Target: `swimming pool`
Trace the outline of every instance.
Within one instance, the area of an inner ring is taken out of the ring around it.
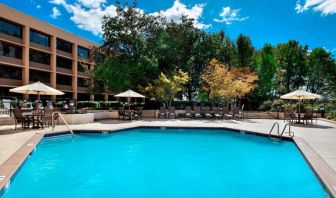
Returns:
[[[189,129],[166,129],[138,128],[110,134],[77,134],[75,140],[56,138],[46,138],[40,142],[36,150],[27,160],[15,177],[9,189],[2,196],[6,198],[19,197],[46,197],[50,198],[57,197],[157,197],[165,198],[186,197],[318,197],[328,197],[322,186],[293,142],[287,141],[276,142],[264,137],[247,134],[242,134],[225,130]]]

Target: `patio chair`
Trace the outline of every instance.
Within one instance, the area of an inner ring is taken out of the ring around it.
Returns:
[[[21,122],[22,128],[29,128],[31,120],[29,117],[23,116],[22,111],[19,109],[15,108],[14,111],[14,115],[15,127],[15,131],[17,128],[17,124]]]
[[[168,116],[170,118],[174,118],[175,120],[176,116],[175,107],[169,107],[169,111]]]
[[[44,114],[43,119],[44,125],[48,126],[46,127],[52,126],[52,115],[54,111],[54,109],[48,108],[47,107],[44,111]]]
[[[119,121],[121,117],[124,121],[126,119],[126,115],[125,108],[123,107],[119,107],[118,112],[118,119]]]
[[[166,117],[166,108],[164,107],[160,107],[158,115],[159,120],[161,118],[165,119]]]
[[[201,110],[199,106],[195,106],[194,109],[195,114],[194,115],[196,119],[198,118],[202,118]]]
[[[315,120],[315,124],[317,124],[317,121],[319,117],[318,115],[318,111],[317,110],[313,110],[313,120]]]
[[[191,106],[186,106],[185,111],[185,117],[188,118],[192,118],[192,113]]]
[[[143,117],[142,118],[143,107],[136,107],[135,109],[134,118],[137,119],[142,119]]]
[[[307,125],[310,120],[311,124],[313,124],[313,110],[310,109],[306,110],[306,111],[303,118],[303,123],[305,120]]]
[[[237,119],[243,119],[244,118],[243,111],[238,109],[239,108],[235,108],[233,111],[233,117]]]
[[[213,115],[215,118],[222,119],[223,117],[223,115],[220,110],[219,107],[214,107],[213,110]]]
[[[297,118],[292,110],[286,109],[284,111],[284,123],[285,121],[294,122]]]
[[[232,119],[233,117],[233,115],[229,113],[231,112],[229,111],[228,107],[223,107],[222,113],[224,118],[227,119]]]
[[[205,118],[213,118],[213,115],[211,114],[211,110],[209,106],[207,106],[204,108],[204,112]]]

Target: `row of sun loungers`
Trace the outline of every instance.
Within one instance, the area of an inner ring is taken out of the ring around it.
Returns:
[[[215,107],[211,108],[207,106],[207,107],[202,108],[198,106],[194,106],[192,110],[191,106],[186,106],[185,111],[184,117],[187,118],[202,119],[200,118],[213,119],[243,119],[244,117],[243,111],[238,109],[234,109],[231,111],[226,107],[221,108],[219,107]],[[158,118],[169,118],[169,119],[178,117],[174,106],[167,109],[164,107],[160,107],[159,113],[158,114]],[[179,116],[182,117],[184,116]]]

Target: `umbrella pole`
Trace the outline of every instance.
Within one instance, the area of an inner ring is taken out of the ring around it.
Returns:
[[[130,97],[128,97],[128,101],[129,109],[130,111]]]

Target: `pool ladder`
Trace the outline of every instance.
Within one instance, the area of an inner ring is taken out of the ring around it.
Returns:
[[[275,136],[272,137],[272,131],[273,133],[275,126],[277,129],[277,134],[279,139],[282,139],[283,135],[287,133],[290,135],[288,136],[294,137],[294,133],[292,132],[291,131],[291,126],[290,124],[292,123],[288,123],[286,124],[280,134],[280,126],[278,122],[275,122],[272,127],[270,131],[269,132],[269,137],[272,138]],[[287,131],[289,132],[285,132],[285,131],[287,128],[287,126],[289,130]]]
[[[72,136],[72,138],[74,138],[74,134],[73,131],[68,124],[60,112],[56,111],[57,112],[53,112],[52,115],[52,129],[54,132],[55,124],[54,117],[56,114],[61,118],[68,129]]]

